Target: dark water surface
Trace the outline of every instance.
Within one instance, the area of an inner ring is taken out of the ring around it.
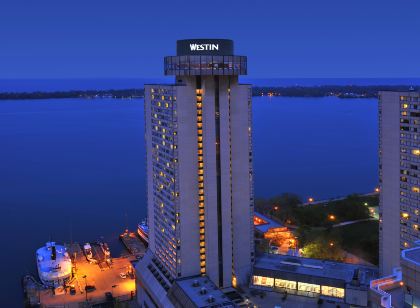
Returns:
[[[25,101],[1,101],[0,106],[0,270],[2,277],[0,281],[1,307],[21,307],[20,276],[28,272],[35,272],[35,250],[51,238],[59,242],[95,240],[102,237],[111,244],[112,253],[117,256],[122,250],[116,236],[128,226],[132,230],[146,213],[145,198],[145,168],[143,100],[105,100],[63,99],[59,100]],[[335,98],[256,98],[254,100],[254,151],[255,191],[257,197],[267,197],[284,192],[294,192],[304,197],[327,198],[357,192],[370,192],[377,184],[377,100],[342,100]]]

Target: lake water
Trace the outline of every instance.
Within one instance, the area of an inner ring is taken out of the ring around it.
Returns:
[[[113,254],[118,255],[122,248],[116,237],[127,227],[133,230],[146,213],[145,194],[145,160],[143,106],[143,100],[104,100],[64,99],[60,100],[25,101],[0,101],[0,271],[2,275],[0,282],[0,293],[4,307],[21,307],[20,276],[26,273],[36,273],[34,251],[51,238],[59,242],[96,240],[101,237],[110,243]],[[312,196],[317,199],[344,195],[355,192],[371,192],[377,184],[377,101],[369,99],[305,98],[279,98],[255,97],[253,101],[255,193],[257,197],[267,197],[286,192],[294,192],[305,198]]]

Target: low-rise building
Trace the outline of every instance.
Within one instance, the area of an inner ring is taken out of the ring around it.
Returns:
[[[254,223],[255,233],[256,239],[264,239],[268,241],[271,247],[275,247],[277,249],[276,252],[282,254],[295,254],[297,250],[297,241],[292,231],[290,231],[287,227],[260,213],[254,212]]]
[[[378,273],[377,268],[373,267],[307,258],[268,254],[263,254],[257,258],[253,271],[251,283],[251,287],[265,290],[310,297],[315,297],[353,305],[364,306],[368,306],[368,302],[369,282],[377,277]]]

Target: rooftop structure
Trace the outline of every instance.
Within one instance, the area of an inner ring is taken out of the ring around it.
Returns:
[[[234,303],[230,301],[230,300],[207,276],[196,276],[177,280],[176,280],[168,294],[169,299],[171,300],[175,307],[195,307],[199,308],[212,307],[234,307]]]
[[[286,231],[287,227],[284,226],[279,223],[278,223],[264,215],[260,213],[256,212],[254,212],[254,226],[256,231],[262,234],[269,232],[271,230]]]

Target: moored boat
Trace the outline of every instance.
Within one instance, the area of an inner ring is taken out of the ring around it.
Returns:
[[[72,263],[70,258],[64,246],[58,245],[54,242],[47,242],[45,246],[38,249],[36,252],[38,274],[41,281],[45,286],[50,287],[56,288],[62,286],[71,278],[72,274]]]
[[[95,262],[96,261],[93,256],[92,248],[90,244],[91,243],[85,243],[84,247],[83,245],[83,250],[88,261],[93,262]]]
[[[138,224],[138,227],[137,232],[141,239],[147,244],[149,243],[149,228],[146,220],[143,220],[142,222]]]

